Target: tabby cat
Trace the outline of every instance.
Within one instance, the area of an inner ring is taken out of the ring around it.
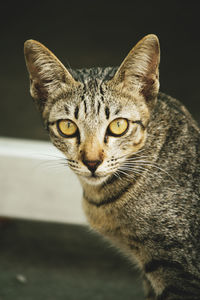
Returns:
[[[77,174],[83,188],[83,205],[85,213],[91,226],[123,251],[137,265],[143,274],[146,299],[151,300],[200,299],[200,130],[188,111],[181,103],[171,97],[159,92],[159,72],[160,50],[158,38],[151,34],[144,37],[131,51],[119,67],[114,67],[67,70],[64,66],[45,46],[34,40],[25,41],[25,57],[31,83],[31,94],[40,112],[53,144],[65,154],[67,165]]]

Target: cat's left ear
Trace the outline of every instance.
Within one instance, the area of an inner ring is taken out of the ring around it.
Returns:
[[[24,45],[24,51],[27,68],[29,73],[30,81],[30,92],[35,101],[36,105],[41,112],[43,111],[46,101],[50,95],[54,96],[61,91],[64,90],[76,87],[80,85],[72,76],[64,66],[54,54],[47,48],[42,44],[37,41],[33,40],[27,40]]]
[[[128,55],[122,63],[111,82],[120,87],[118,88],[125,89],[131,91],[135,91],[143,95],[146,101],[150,104],[151,100],[155,99],[158,93],[159,87],[159,70],[158,70],[160,59],[160,52],[159,41],[156,35],[151,34],[146,36],[136,44],[136,46],[130,51]]]

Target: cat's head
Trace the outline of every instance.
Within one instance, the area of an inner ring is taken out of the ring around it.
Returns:
[[[51,51],[37,41],[29,40],[25,42],[25,58],[30,77],[30,92],[43,118],[45,126],[48,128],[52,142],[65,154],[70,167],[81,179],[89,184],[96,185],[106,181],[109,177],[123,172],[123,164],[126,159],[141,149],[145,143],[150,115],[156,102],[159,86],[158,70],[160,57],[159,42],[155,35],[148,35],[141,40],[130,52],[112,78],[108,80],[108,73],[113,69],[109,68],[98,68],[95,73],[88,69],[83,72],[79,71],[77,77],[75,71],[69,72]]]

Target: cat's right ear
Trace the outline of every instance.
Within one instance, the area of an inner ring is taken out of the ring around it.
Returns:
[[[27,40],[24,45],[24,51],[26,63],[30,78],[30,91],[31,95],[34,99],[39,110],[42,112],[46,101],[49,95],[54,95],[67,88],[72,88],[80,84],[77,82],[53,53],[43,45],[37,41],[33,40]]]
[[[140,94],[144,97],[148,105],[152,106],[155,101],[159,88],[159,72],[160,52],[159,41],[156,35],[152,34],[149,34],[139,41],[133,49],[129,53],[127,57],[126,57],[117,71],[114,77],[110,82],[112,85],[117,86],[120,90],[124,90]]]

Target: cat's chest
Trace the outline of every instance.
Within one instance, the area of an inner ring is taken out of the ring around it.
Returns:
[[[142,266],[143,256],[143,250],[137,239],[135,235],[137,231],[137,227],[132,220],[130,227],[130,222],[126,218],[122,218],[122,208],[117,207],[110,205],[106,207],[97,207],[89,203],[83,198],[83,208],[89,223],[94,230],[102,234],[106,238],[110,241],[116,246],[136,263],[140,266]]]
[[[96,206],[89,203],[83,197],[83,208],[86,216],[92,228],[104,235],[116,235],[117,232],[121,226],[119,216],[118,209],[111,207],[110,205],[106,207],[103,206],[101,207]]]
[[[113,205],[109,204],[110,205],[102,206],[98,207],[89,203],[83,198],[83,208],[87,218],[92,228],[113,242],[117,245],[121,247],[127,245],[129,249],[130,247],[132,237],[136,234],[137,230],[137,226],[134,220],[124,216],[123,207],[118,207],[117,205]]]

